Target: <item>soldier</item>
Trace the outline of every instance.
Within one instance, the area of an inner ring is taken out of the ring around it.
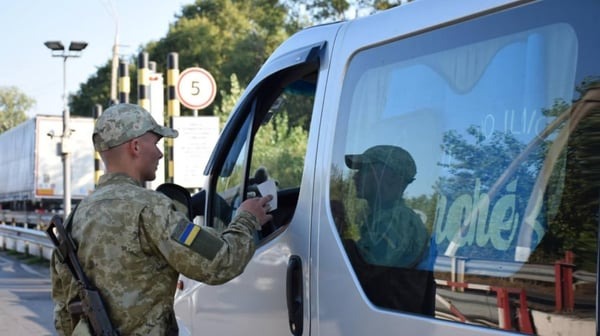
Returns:
[[[434,256],[430,248],[430,236],[419,215],[405,204],[403,194],[407,186],[414,181],[416,173],[416,165],[410,154],[399,146],[379,145],[367,149],[363,154],[345,155],[346,166],[357,170],[353,177],[358,197],[367,200],[368,212],[366,220],[360,226],[360,237],[356,243],[351,243],[348,247],[351,260],[367,296],[376,304],[383,307],[430,315],[434,315],[435,291],[431,260]]]
[[[101,177],[97,189],[80,203],[70,215],[72,222],[68,229],[77,247],[77,255],[85,273],[101,294],[113,325],[121,335],[178,335],[178,329],[174,314],[173,301],[179,274],[211,285],[222,284],[241,274],[254,253],[254,231],[273,218],[266,213],[272,196],[249,199],[242,203],[227,229],[218,235],[212,228],[196,226],[192,222],[179,203],[161,193],[144,188],[145,182],[154,180],[158,162],[164,156],[156,143],[163,137],[176,138],[178,131],[157,124],[148,111],[136,105],[118,104],[107,109],[96,122],[92,140],[106,167],[106,174]],[[60,335],[79,334],[89,328],[86,319],[68,310],[69,305],[78,299],[78,286],[65,264],[60,264],[54,254],[51,263],[52,293],[56,329]]]

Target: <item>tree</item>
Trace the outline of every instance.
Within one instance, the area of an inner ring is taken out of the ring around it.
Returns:
[[[541,244],[540,254],[551,257],[549,261],[553,261],[563,257],[565,251],[574,251],[578,268],[592,271],[596,270],[597,241],[598,233],[598,213],[600,189],[600,172],[598,168],[600,161],[597,154],[599,149],[597,140],[600,135],[600,109],[597,98],[600,85],[600,78],[588,78],[575,89],[581,97],[572,104],[562,101],[557,101],[551,109],[545,111],[545,115],[554,116],[568,115],[569,117],[556,131],[566,131],[567,126],[573,129],[569,132],[569,139],[564,149],[564,155],[559,164],[563,169],[547,188],[555,195],[552,200],[552,209],[547,232]]]
[[[230,90],[230,76],[235,73],[240,84],[246,86],[272,52],[287,36],[285,19],[287,10],[275,0],[254,0],[250,1],[234,0],[197,0],[194,4],[183,7],[182,13],[169,30],[166,37],[157,42],[149,44],[146,48],[151,59],[156,61],[158,68],[166,69],[166,58],[169,52],[177,52],[179,56],[179,69],[197,66],[204,68],[212,74],[219,88],[214,104],[200,113],[213,116],[222,99],[220,92]]]
[[[9,87],[0,87],[0,133],[1,133],[27,120],[27,116],[26,112],[35,105],[35,100],[22,93],[17,87],[11,86]]]
[[[454,129],[445,133],[443,147],[445,153],[454,159],[448,164],[439,164],[447,169],[447,174],[437,182],[437,192],[449,200],[454,200],[463,195],[472,195],[476,189],[479,195],[489,193],[490,205],[503,196],[514,195],[513,215],[523,216],[531,195],[537,188],[544,187],[543,201],[536,213],[536,227],[542,230],[541,234],[535,231],[538,240],[529,261],[536,263],[552,263],[562,258],[567,250],[575,253],[578,267],[592,271],[596,269],[598,204],[600,191],[598,148],[597,142],[600,132],[600,108],[595,97],[600,87],[600,80],[595,78],[575,89],[581,94],[581,98],[572,104],[561,100],[556,101],[552,106],[542,111],[545,116],[556,121],[549,124],[543,139],[532,139],[533,146],[520,142],[508,133],[497,132],[486,139],[478,128],[470,126],[464,136]],[[460,255],[481,258],[500,259],[500,255],[490,256],[494,249],[472,245],[461,247]],[[501,186],[494,186],[512,163],[518,163]],[[549,174],[546,185],[536,185],[536,180],[545,172]],[[510,214],[495,219],[506,223]],[[560,142],[561,135],[569,135],[564,143]],[[514,255],[514,246],[510,247],[509,255]],[[522,220],[513,222],[521,226]],[[521,152],[528,154],[520,157]]]
[[[98,68],[96,73],[88,78],[87,82],[80,85],[80,88],[76,94],[69,97],[70,99],[69,105],[71,115],[78,116],[84,116],[91,117],[93,113],[93,109],[96,104],[100,104],[104,108],[108,107],[110,96],[111,66],[111,61],[107,61],[106,64]]]
[[[137,100],[137,80],[136,59],[139,52],[148,52],[150,61],[156,62],[158,72],[166,73],[167,54],[177,51],[179,69],[198,66],[207,69],[215,78],[219,91],[212,105],[199,113],[203,115],[214,115],[222,100],[221,91],[229,91],[231,74],[235,74],[242,87],[247,85],[271,53],[289,36],[302,28],[316,23],[311,19],[317,17],[317,23],[323,22],[337,18],[349,9],[368,14],[395,6],[408,1],[394,0],[339,0],[331,1],[309,0],[298,1],[258,0],[197,0],[192,4],[183,6],[164,38],[140,46],[136,55],[129,55],[130,99],[134,104]],[[111,60],[107,58],[107,63],[99,67],[97,72],[84,83],[76,94],[69,97],[69,105],[72,115],[90,116],[96,104],[108,106],[111,77]],[[182,108],[181,115],[191,115],[191,111]]]
[[[443,239],[452,239],[459,234],[461,240],[459,256],[497,260],[513,257],[517,242],[513,235],[518,232],[520,215],[524,212],[531,192],[545,155],[546,147],[543,142],[531,148],[526,156],[520,157],[527,145],[519,141],[513,134],[497,131],[486,138],[479,127],[471,125],[463,133],[454,129],[444,133],[442,148],[447,156],[453,159],[448,163],[439,163],[447,172],[436,182],[436,192],[451,204],[463,204],[465,197],[471,200],[472,208],[462,213],[447,210],[443,232],[450,233],[452,237],[441,235],[437,236],[439,247],[445,249],[450,242]],[[491,225],[507,222],[512,224],[509,236],[499,238],[488,234],[497,229],[484,229]],[[501,204],[513,210],[500,213],[504,207],[484,206],[482,204]],[[518,164],[511,170],[506,169],[514,163]],[[506,243],[511,246],[500,246]],[[477,211],[478,206],[484,207]],[[476,232],[486,232],[480,235]],[[505,175],[509,178],[500,178]]]
[[[241,88],[236,74],[231,74],[230,79],[231,85],[228,92],[225,90],[221,90],[220,94],[222,95],[222,104],[215,109],[215,115],[219,117],[220,125],[220,129],[224,129],[223,128],[226,122],[243,92],[243,88]]]
[[[349,18],[370,15],[378,11],[385,10],[413,0],[302,0],[300,1],[288,1],[287,4],[290,8],[291,13],[296,17],[301,18],[300,13],[304,10],[310,14],[307,16],[314,18],[317,23],[332,22],[345,20]]]
[[[275,0],[197,0],[192,4],[183,6],[181,13],[170,27],[166,36],[158,41],[152,41],[139,48],[138,52],[148,52],[150,61],[156,62],[157,71],[166,73],[167,55],[172,52],[178,52],[178,66],[180,70],[197,66],[204,68],[212,74],[217,84],[219,91],[212,105],[199,113],[203,115],[214,115],[221,103],[221,91],[230,89],[230,76],[235,73],[242,86],[246,86],[266,59],[279,44],[289,36],[288,30],[292,27],[287,21],[287,8]],[[79,91],[71,100],[70,106],[73,115],[90,115],[95,104],[101,104],[105,106],[109,99],[111,61],[107,60],[106,64],[98,69],[97,73],[81,86]],[[129,74],[131,81],[130,101],[135,103],[137,99],[137,86],[136,55],[130,60]],[[191,111],[182,108],[181,115],[191,115]]]

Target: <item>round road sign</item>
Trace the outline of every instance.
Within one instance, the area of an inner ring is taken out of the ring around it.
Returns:
[[[180,75],[177,83],[176,90],[179,101],[185,106],[190,109],[197,110],[205,108],[212,103],[216,95],[216,84],[214,79],[210,73],[202,68],[194,67],[185,69]]]

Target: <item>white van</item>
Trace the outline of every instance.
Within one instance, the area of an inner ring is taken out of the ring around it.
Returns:
[[[174,303],[182,334],[279,336],[284,335],[500,335],[511,332],[544,335],[598,335],[598,241],[600,181],[600,1],[420,0],[367,17],[309,28],[296,33],[273,53],[247,88],[228,121],[205,171],[208,196],[203,224],[219,228],[228,221],[241,199],[258,194],[257,184],[273,179],[278,189],[274,220],[256,237],[257,251],[242,275],[222,286],[209,286],[181,277]]]

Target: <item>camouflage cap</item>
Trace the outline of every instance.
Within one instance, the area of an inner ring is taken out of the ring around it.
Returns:
[[[411,155],[405,150],[400,147],[388,145],[379,145],[370,148],[361,154],[351,154],[345,156],[345,162],[348,167],[352,169],[360,169],[365,164],[381,163],[404,177],[409,181],[413,180],[416,173],[416,165]]]
[[[178,136],[178,132],[173,129],[159,125],[148,111],[138,105],[130,104],[118,104],[110,107],[100,115],[95,124],[92,140],[96,151],[101,152],[124,143],[132,139],[139,137],[148,132],[152,132],[163,137],[174,138]]]

